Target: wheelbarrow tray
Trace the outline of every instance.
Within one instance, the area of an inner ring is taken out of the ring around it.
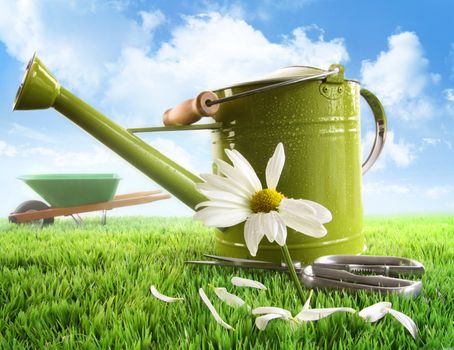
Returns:
[[[111,201],[115,195],[120,179],[116,174],[44,174],[24,175],[17,178],[23,181],[53,207],[69,207]]]
[[[111,210],[111,209],[128,206],[143,204],[159,200],[171,198],[171,196],[166,193],[161,193],[161,190],[157,190],[153,191],[149,191],[139,192],[115,196],[113,200],[105,202],[71,207],[52,207],[48,209],[19,213],[13,213],[9,215],[9,220],[16,223],[22,223],[35,220],[38,220],[60,216],[68,216],[86,212]]]

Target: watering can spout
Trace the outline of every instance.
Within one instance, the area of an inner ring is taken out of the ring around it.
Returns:
[[[187,170],[155,149],[126,129],[117,124],[83,101],[64,88],[42,63],[35,54],[29,62],[24,77],[18,90],[13,106],[13,110],[25,110],[54,108],[97,139],[178,198],[192,209],[206,198],[196,190],[195,184],[204,180]]]

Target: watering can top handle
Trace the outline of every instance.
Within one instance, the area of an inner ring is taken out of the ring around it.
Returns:
[[[178,125],[188,125],[198,121],[205,116],[212,116],[219,110],[219,104],[270,90],[277,88],[294,84],[309,80],[324,78],[334,75],[341,72],[343,76],[343,69],[338,65],[332,65],[329,70],[324,72],[295,78],[290,79],[253,89],[232,95],[220,98],[213,92],[209,91],[204,91],[198,94],[195,98],[186,100],[171,108],[165,111],[163,115],[163,122],[165,126]]]
[[[365,174],[374,164],[378,158],[383,148],[385,142],[387,129],[387,121],[385,112],[383,107],[381,103],[377,97],[373,93],[366,89],[362,88],[360,91],[361,96],[365,99],[372,111],[375,121],[376,130],[375,135],[375,139],[371,150],[368,156],[362,165],[362,174]]]

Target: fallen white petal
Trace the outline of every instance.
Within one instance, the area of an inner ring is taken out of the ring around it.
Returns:
[[[278,314],[274,314],[270,313],[272,314],[268,314],[261,316],[260,316],[255,319],[255,323],[258,329],[260,330],[264,330],[267,326],[269,321],[274,319],[281,318],[282,318],[282,315]]]
[[[263,284],[257,281],[249,279],[238,277],[233,277],[231,280],[232,284],[239,287],[247,287],[259,289],[264,290],[268,289],[263,285]]]
[[[245,301],[239,297],[227,291],[226,288],[221,287],[215,288],[214,289],[217,296],[224,302],[230,306],[235,307],[240,307],[244,305]]]
[[[388,309],[392,307],[392,304],[389,302],[379,302],[363,309],[358,313],[359,316],[369,322],[372,323],[376,322],[382,318],[388,313]]]
[[[279,143],[276,148],[273,155],[269,160],[267,164],[266,171],[266,182],[268,188],[276,188],[278,183],[284,166],[285,160],[285,154],[283,144]]]
[[[202,300],[206,305],[212,314],[215,319],[220,325],[229,330],[234,330],[234,328],[225,322],[220,316],[208,298],[203,289],[204,288],[199,288],[199,294]]]
[[[353,313],[357,312],[354,309],[350,308],[342,307],[338,307],[340,308],[332,308],[310,309],[304,309],[298,314],[294,317],[299,321],[315,321],[326,317],[334,313],[339,312],[346,312]]]
[[[303,309],[301,310],[306,310],[310,309],[310,302],[313,294],[313,290],[311,288],[309,296],[304,305],[303,304]]]
[[[291,319],[292,317],[291,312],[285,309],[284,309],[277,307],[259,307],[252,310],[252,314],[254,315],[265,314],[277,314],[281,316],[282,318],[287,319]]]
[[[410,317],[402,313],[391,308],[387,308],[389,314],[390,314],[398,320],[410,333],[414,339],[416,339],[418,331],[417,325],[415,323]]]
[[[172,303],[172,302],[184,300],[184,298],[178,297],[170,297],[162,294],[158,291],[154,285],[153,285],[150,287],[150,291],[152,295],[158,299],[167,303]]]

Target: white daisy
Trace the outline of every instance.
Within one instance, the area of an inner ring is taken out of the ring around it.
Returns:
[[[323,224],[332,220],[331,212],[323,206],[310,200],[286,198],[283,194],[276,190],[285,161],[285,157],[283,144],[279,142],[273,155],[268,162],[266,169],[266,180],[267,188],[263,188],[261,182],[250,164],[237,150],[224,150],[234,166],[220,159],[214,161],[223,175],[204,174],[200,176],[207,182],[198,184],[196,188],[210,200],[197,204],[196,208],[205,207],[194,214],[194,219],[203,221],[207,226],[222,227],[230,227],[245,221],[244,236],[247,247],[251,255],[255,257],[260,242],[265,235],[270,242],[276,241],[280,246],[284,246],[286,242],[287,232],[286,226],[306,235],[319,238],[325,236],[327,232]]]

